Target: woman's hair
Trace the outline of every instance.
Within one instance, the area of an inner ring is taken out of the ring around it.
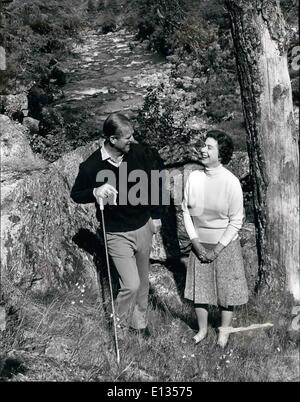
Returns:
[[[219,130],[212,130],[208,132],[207,131],[206,138],[212,138],[216,140],[218,144],[219,156],[221,163],[225,165],[229,163],[233,154],[234,147],[233,142],[230,136],[224,132]]]
[[[114,136],[119,137],[122,135],[122,129],[124,126],[126,127],[130,126],[131,128],[131,123],[129,119],[124,115],[119,113],[111,113],[106,119],[103,125],[103,132],[104,136],[108,139],[110,136]]]

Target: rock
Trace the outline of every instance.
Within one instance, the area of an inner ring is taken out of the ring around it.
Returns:
[[[117,26],[116,22],[113,18],[107,19],[109,20],[104,21],[102,28],[101,27],[102,34],[107,34],[116,30]]]
[[[247,152],[237,151],[239,152],[234,152],[231,160],[229,163],[226,167],[229,170],[236,176],[241,180],[245,179],[250,173],[249,159],[248,154]]]
[[[38,120],[40,120],[42,116],[42,111],[43,107],[49,104],[50,100],[49,96],[47,94],[42,88],[37,86],[38,85],[35,85],[29,90],[28,95],[28,106],[29,116],[34,118]]]
[[[67,182],[70,189],[73,185],[75,181],[76,177],[78,173],[79,165],[82,162],[98,148],[102,145],[103,141],[104,140],[100,139],[89,144],[81,147],[76,148],[76,150],[70,152],[64,155],[56,161],[52,163],[52,166],[56,168],[60,172]]]
[[[110,94],[114,94],[118,92],[119,91],[115,88],[109,88],[109,92]]]
[[[172,260],[167,265],[153,264],[151,265],[150,276],[150,292],[152,301],[154,305],[158,304],[164,311],[166,311],[172,315],[183,319],[187,316],[191,317],[194,315],[193,308],[193,304],[183,297],[184,293],[187,259],[180,259]]]
[[[9,282],[10,286],[41,300],[48,294],[53,294],[73,286],[77,281],[92,282],[96,287],[95,268],[91,255],[81,251],[82,245],[89,235],[96,242],[94,234],[96,230],[96,222],[92,217],[94,212],[92,206],[84,207],[78,207],[70,201],[69,193],[70,189],[64,176],[53,166],[34,172],[18,181],[16,186],[8,191],[3,201],[2,223],[2,277],[5,290],[5,283]],[[80,231],[84,233],[80,238]]]
[[[43,168],[47,165],[47,163],[34,154],[31,149],[26,135],[27,131],[25,127],[17,123],[12,122],[8,116],[0,115],[0,127],[1,149],[1,156],[2,178],[4,173],[19,174],[22,172],[27,172]]]
[[[30,133],[38,133],[39,131],[39,120],[37,120],[33,118],[29,117],[25,117],[23,120],[23,125],[28,129]]]
[[[50,79],[54,79],[56,84],[59,86],[62,86],[66,84],[66,72],[56,64],[51,70],[50,77]]]
[[[73,203],[70,198],[70,182],[75,180],[82,151],[78,150],[77,157],[70,155],[70,160],[63,159],[53,164],[49,164],[34,155],[26,141],[25,128],[13,122],[6,116],[1,116],[0,121],[2,148],[2,188],[1,195],[2,199],[1,230],[1,288],[3,298],[13,305],[18,304],[18,300],[26,293],[28,297],[33,297],[41,299],[50,294],[67,289],[80,279],[96,286],[93,252],[97,254],[97,250],[90,251],[97,242],[95,234],[97,224],[95,220],[93,206],[79,206]],[[81,251],[89,240],[89,252]],[[68,171],[68,175],[63,174]]]
[[[0,98],[1,108],[3,113],[10,117],[14,117],[14,119],[19,121],[18,115],[19,117],[22,113],[24,117],[24,110],[25,112],[28,108],[27,94],[25,93],[19,93],[21,94],[9,95],[2,95]]]

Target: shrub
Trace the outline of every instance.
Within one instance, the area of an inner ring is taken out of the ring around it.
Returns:
[[[137,124],[137,129],[136,138],[140,141],[147,144],[157,150],[167,145],[172,146],[172,145],[185,144],[189,143],[195,132],[190,122],[191,117],[195,115],[194,105],[190,95],[184,91],[175,89],[172,83],[162,84],[156,88],[149,88],[143,107],[139,112],[136,120]]]

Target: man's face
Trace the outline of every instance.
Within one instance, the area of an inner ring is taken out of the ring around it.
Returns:
[[[129,126],[123,126],[121,130],[121,133],[119,137],[113,136],[111,137],[113,145],[114,148],[122,154],[127,154],[130,150],[131,144],[135,142],[135,140],[133,136],[134,130],[131,126],[127,125]]]

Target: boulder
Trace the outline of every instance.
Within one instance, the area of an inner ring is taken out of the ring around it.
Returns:
[[[39,120],[37,120],[33,118],[29,117],[25,117],[23,120],[23,125],[28,129],[30,133],[38,133],[39,131]]]
[[[78,149],[77,157],[71,155],[69,160],[63,159],[54,164],[50,164],[34,155],[28,144],[24,127],[11,121],[7,116],[1,116],[0,123],[2,147],[2,181],[1,248],[1,296],[12,305],[17,305],[24,296],[36,298],[43,300],[48,296],[54,295],[71,287],[78,281],[83,281],[95,288],[97,282],[95,278],[95,265],[93,259],[97,253],[97,242],[95,234],[96,228],[93,206],[79,206],[73,203],[70,198],[70,186],[67,176],[71,182],[76,176],[82,150]],[[89,248],[88,253],[84,246],[89,238]],[[63,175],[70,169],[74,174]]]
[[[249,159],[248,154],[247,152],[237,151],[238,152],[234,152],[231,160],[227,166],[225,166],[226,168],[232,172],[235,176],[239,178],[240,181],[244,180],[250,173]]]
[[[1,112],[14,119],[20,121],[20,117],[18,116],[25,116],[27,112],[28,107],[27,94],[25,93],[18,93],[20,94],[16,94],[4,95],[0,96]]]
[[[27,129],[20,124],[12,122],[8,116],[0,115],[0,129],[1,151],[1,157],[2,179],[8,174],[17,175],[20,177],[21,172],[30,172],[45,167],[47,163],[32,152],[31,148],[28,142],[27,133]]]
[[[59,65],[55,65],[51,70],[50,77],[50,79],[53,79],[58,86],[62,86],[65,85],[67,80],[66,79],[67,76],[66,71],[63,70]]]
[[[44,106],[48,105],[51,99],[49,97],[45,91],[40,87],[36,85],[35,85],[29,90],[28,95],[28,106],[29,116],[34,118],[38,120],[40,120],[42,116],[42,110]]]

